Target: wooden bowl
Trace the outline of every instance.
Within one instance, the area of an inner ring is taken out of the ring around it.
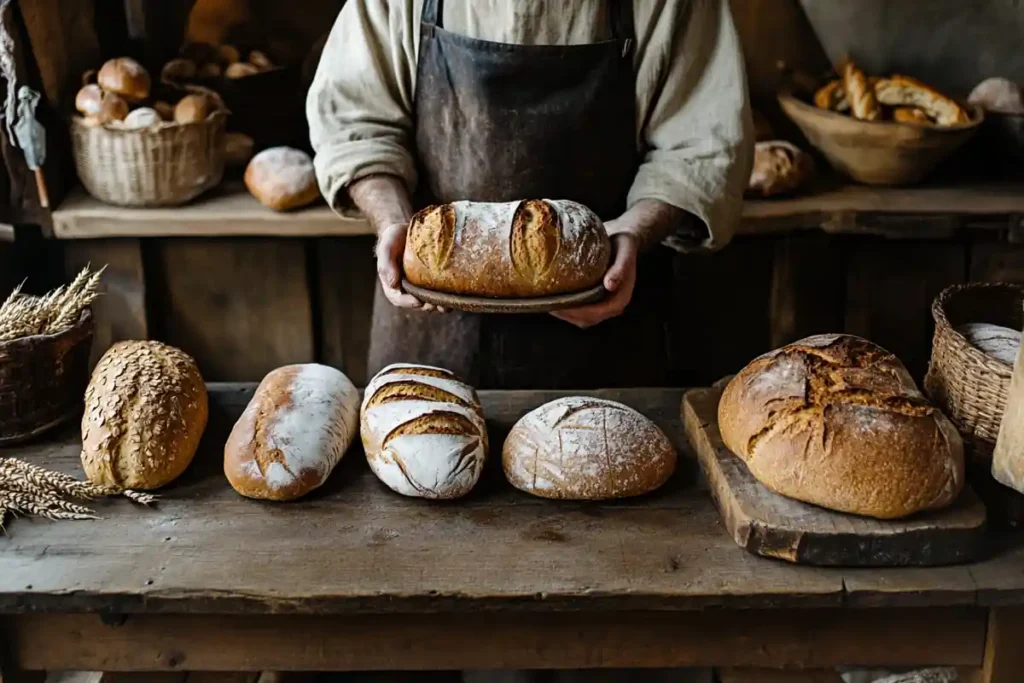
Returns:
[[[789,93],[781,93],[778,97],[779,104],[788,117],[797,125],[808,140],[829,162],[836,170],[858,182],[874,185],[901,185],[917,182],[973,136],[984,119],[984,113],[980,108],[965,104],[971,115],[971,123],[955,126],[919,125],[887,121],[868,122],[814,106]]]

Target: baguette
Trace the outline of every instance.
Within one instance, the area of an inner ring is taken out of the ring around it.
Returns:
[[[842,68],[842,76],[843,90],[848,101],[854,117],[861,120],[876,121],[881,118],[882,111],[874,90],[864,73],[851,61],[846,61]]]
[[[406,278],[413,284],[437,291],[492,297],[537,297],[585,290],[600,283],[609,264],[611,251],[609,239],[602,223],[589,209],[575,202],[560,200],[527,200],[501,203],[456,202],[427,208],[414,215],[410,225],[403,263]]]

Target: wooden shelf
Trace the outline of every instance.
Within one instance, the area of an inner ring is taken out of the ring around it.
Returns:
[[[324,204],[293,212],[277,213],[264,208],[238,183],[229,183],[195,203],[180,207],[141,209],[112,206],[93,199],[79,187],[53,213],[52,234],[59,239],[80,239],[122,237],[234,236],[330,237],[373,234],[367,221],[355,213],[347,217],[339,217]],[[744,208],[744,220],[738,231],[743,236],[819,228],[832,232],[887,234],[888,228],[873,225],[866,228],[855,219],[858,215],[920,216],[968,218],[1010,216],[1024,213],[1024,181],[904,188],[876,188],[857,185],[841,185],[794,198],[746,201]]]

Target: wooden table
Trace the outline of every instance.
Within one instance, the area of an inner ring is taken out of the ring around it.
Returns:
[[[496,447],[515,419],[557,392],[481,392],[492,427],[494,450],[483,480],[471,498],[443,505],[399,497],[371,475],[358,446],[353,447],[323,490],[295,504],[270,504],[242,499],[231,490],[220,471],[220,445],[253,390],[252,385],[212,385],[210,425],[194,464],[152,510],[120,500],[98,503],[101,521],[55,523],[20,518],[9,524],[9,537],[0,539],[0,624],[3,630],[3,683],[17,683],[31,670],[210,671],[513,668],[723,665],[776,668],[821,668],[839,665],[951,665],[977,668],[986,683],[1021,681],[1024,621],[1024,549],[1018,537],[998,538],[991,559],[974,565],[932,569],[834,570],[795,566],[749,555],[735,545],[722,526],[690,455],[679,419],[680,389],[645,389],[593,392],[632,405],[658,421],[684,456],[674,480],[649,498],[606,504],[553,503],[514,491],[502,479]],[[51,441],[0,452],[79,474],[77,431],[71,426]]]

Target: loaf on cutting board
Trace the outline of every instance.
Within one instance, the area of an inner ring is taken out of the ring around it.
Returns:
[[[951,422],[922,396],[904,366],[895,356],[869,341],[849,335],[820,335],[806,338],[755,359],[730,381],[723,393],[718,410],[719,426],[724,444],[745,463],[756,479],[776,493],[834,510],[884,519],[899,518],[921,511],[946,507],[956,499],[964,484],[963,441]]]
[[[454,499],[468,494],[480,477],[488,448],[488,440],[483,411],[474,389],[462,382],[451,371],[430,366],[403,364],[387,366],[371,380],[365,391],[361,411],[361,436],[368,463],[378,478],[393,490],[403,495],[433,499]]]
[[[640,495],[660,487],[673,474],[677,456],[667,437],[653,422],[637,411],[618,402],[588,397],[563,397],[538,407],[519,420],[511,431],[503,446],[502,459],[506,478],[516,488],[544,498],[580,500],[605,500]]]
[[[611,252],[610,241],[601,220],[584,205],[565,200],[526,200],[506,203],[482,203],[462,201],[428,207],[417,213],[411,221],[403,261],[405,276],[412,284],[436,291],[503,298],[544,296],[582,291],[599,285],[609,264]]]
[[[81,460],[86,477],[93,483],[129,489],[156,489],[169,483],[181,475],[193,459],[208,419],[208,398],[205,384],[193,359],[179,349],[154,341],[124,341],[112,345],[98,362],[85,393],[85,408],[81,424],[82,442]]]
[[[311,363],[285,366],[272,371],[261,381],[252,398],[233,428],[224,447],[224,472],[232,487],[241,495],[252,498],[282,501],[298,498],[321,486],[327,479],[354,439],[358,423],[358,390],[342,372],[332,367]]]

